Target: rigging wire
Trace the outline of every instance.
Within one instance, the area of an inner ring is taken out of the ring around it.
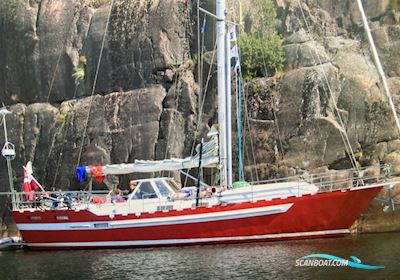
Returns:
[[[206,82],[203,90],[201,103],[197,120],[197,125],[192,145],[191,150],[191,156],[193,156],[196,145],[196,139],[200,132],[201,125],[203,118],[203,112],[206,96],[207,98],[208,86],[212,76],[212,70],[214,67],[214,62],[216,54],[216,50],[217,46],[216,42],[215,42],[212,56],[208,73]],[[186,186],[188,178],[188,176],[185,176],[184,186]],[[189,168],[186,172],[187,173],[189,172]]]
[[[283,148],[283,142],[281,136],[279,125],[278,118],[276,114],[276,111],[273,107],[272,109],[273,113],[275,122],[278,135],[278,138],[280,146],[281,153],[283,163],[285,164],[285,156]]]
[[[103,53],[107,34],[109,24],[111,16],[113,5],[114,7],[114,0],[112,0],[110,6],[109,14],[108,15],[104,33],[103,36],[102,43],[101,47],[98,61],[94,79],[92,90],[90,98],[90,102],[86,121],[84,131],[82,136],[82,140],[78,155],[78,159],[76,167],[79,167],[83,148],[84,143],[90,116],[92,106],[94,98],[94,94],[96,86],[99,71]]]
[[[66,43],[64,47],[65,48],[61,48],[58,56],[55,68],[53,72],[53,73],[47,97],[46,102],[49,103],[50,98],[53,87],[57,73],[59,69],[61,58],[66,49]],[[56,139],[57,133],[55,133],[49,151],[47,155],[45,164],[43,165],[46,167],[50,156],[54,147]],[[75,22],[73,19],[70,24],[67,27],[65,31],[66,31],[66,35],[70,34],[72,27]],[[74,19],[79,9],[80,8],[76,9],[74,15]],[[77,92],[77,87],[75,87],[74,95],[73,99],[75,98],[76,90]],[[58,170],[58,165],[57,168]]]
[[[64,133],[62,143],[61,151],[60,151],[58,160],[56,166],[56,170],[54,175],[52,184],[51,189],[55,186],[59,171],[59,169],[64,151],[65,145],[66,133]],[[71,116],[71,124],[73,124],[75,118],[75,114],[73,110]],[[77,98],[76,97],[76,95],[79,84],[75,86],[75,90],[74,92],[73,99]],[[64,130],[65,126],[65,124],[67,121],[66,119],[65,122],[64,122],[61,130],[60,133]]]
[[[170,137],[174,126],[173,124],[174,122],[173,121],[176,113],[179,113],[178,109],[180,97],[180,94],[176,93],[178,92],[179,81],[180,75],[179,71],[181,71],[178,68],[177,73],[176,80],[174,90],[173,100],[175,101],[173,110],[171,111],[171,115],[169,121],[168,127],[168,131],[165,151],[164,156],[165,160],[167,158],[169,150],[170,141]],[[165,171],[161,171],[161,174],[164,174]]]
[[[57,60],[56,64],[51,81],[46,101],[48,103],[50,99],[51,94],[55,80],[57,72],[58,72],[61,59],[61,58],[67,47],[66,40],[67,42],[68,36],[66,36],[65,44],[64,48],[61,48]],[[67,35],[69,35],[73,26],[73,25],[75,22],[73,19],[68,26],[68,27],[66,30]],[[76,13],[74,13],[74,16],[76,16]],[[79,9],[80,8],[76,9],[79,10]]]
[[[279,144],[280,152],[282,159],[282,161],[285,165],[285,155],[284,153],[282,140],[280,132],[279,124],[275,109],[275,103],[273,99],[272,112],[273,110],[274,120],[275,126],[277,131]],[[263,60],[264,72],[267,73],[267,68],[265,54],[262,50],[261,53]],[[261,39],[265,40],[264,35],[263,33],[263,38]]]
[[[365,12],[364,11],[363,5],[361,1],[357,0],[357,1],[362,18],[364,23],[364,27],[367,34],[367,37],[370,43],[371,48],[373,55],[374,60],[377,68],[384,88],[384,92],[385,92],[389,102],[395,121],[398,131],[399,134],[400,132],[400,124],[396,109],[394,105],[385,74],[374,42]]]
[[[200,32],[201,34],[200,25],[200,0],[197,0],[197,39],[198,37],[197,44],[197,66],[199,83],[198,84],[198,98],[199,98],[198,102],[201,102],[202,96],[201,98],[202,90],[202,79],[201,74],[202,69],[201,64],[202,59],[201,54],[201,47]],[[200,111],[200,106],[198,106],[199,108]]]
[[[243,139],[242,108],[242,80],[243,80],[241,75],[242,71],[240,61],[240,51],[239,47],[238,36],[236,33],[236,26],[234,25],[228,29],[231,33],[230,28],[233,28],[234,36],[230,38],[235,44],[230,51],[232,52],[233,48],[237,50],[237,53],[231,54],[232,57],[237,56],[235,60],[233,68],[235,80],[236,104],[236,123],[237,131],[238,153],[237,157],[238,163],[238,181],[245,181],[244,174],[243,149]],[[240,5],[237,0],[231,3],[231,13],[235,22],[240,22],[241,15],[237,13],[236,6]],[[240,23],[239,26],[239,30],[238,34],[240,35]],[[232,67],[230,59],[229,63],[230,67]]]
[[[253,165],[252,164],[252,161],[251,161],[249,153],[249,149],[247,148],[245,148],[244,151],[244,153],[246,157],[246,161],[247,161],[249,166]],[[244,129],[243,134],[243,146],[245,147],[247,146],[246,139],[246,129]],[[252,182],[256,181],[254,179],[253,169],[251,168],[249,168],[250,172],[251,182]],[[244,115],[245,120],[246,119],[246,115]],[[246,122],[247,121],[243,122],[246,123]]]
[[[254,166],[254,173],[255,171],[257,181],[259,181],[258,170],[258,165],[257,160],[255,156],[255,149],[253,136],[251,132],[250,115],[247,105],[249,92],[248,86],[243,85],[244,99],[245,117],[246,121],[245,122],[245,126],[247,127],[249,140],[250,140],[250,148],[253,159],[252,165]]]
[[[250,119],[248,110],[247,106],[248,94],[248,86],[241,82],[241,87],[240,91],[244,93],[244,106],[245,112],[244,134],[246,131],[246,126],[249,132],[248,135],[250,144],[250,148],[253,160],[253,163],[250,161],[248,149],[244,149],[245,151],[246,157],[250,165],[252,164],[254,169],[257,181],[259,181],[258,166],[257,161],[255,155],[254,143],[253,138],[251,131],[251,127],[249,119]],[[241,0],[236,0],[236,5],[232,5],[236,19],[239,18],[239,23],[242,24],[242,18],[241,11],[242,13],[241,4]],[[244,81],[242,73],[241,65],[239,63],[239,80]],[[240,58],[240,45],[238,40],[238,48],[239,60]],[[238,39],[242,31],[242,28],[239,28],[238,35]],[[251,170],[251,178],[253,182],[254,180],[253,173]],[[239,13],[236,9],[235,6],[239,6]],[[243,147],[247,147],[244,144]],[[238,25],[241,26],[243,25]]]
[[[61,59],[61,57],[64,51],[64,49],[63,48],[60,52],[59,56],[58,57],[55,69],[53,73],[53,75],[50,85],[48,95],[46,101],[48,104],[50,97],[54,82],[55,82],[55,78],[59,68],[59,64]]]
[[[259,179],[258,169],[256,159],[254,146],[253,139],[251,135],[251,132],[250,119],[247,105],[248,99],[248,86],[249,85],[245,86],[244,104],[245,110],[246,121],[249,133],[250,146],[251,148],[253,160],[255,168],[256,179],[258,183]]]
[[[180,94],[178,93],[178,89],[180,74],[180,72],[184,70],[181,67],[176,70],[177,74],[175,78],[174,85],[174,92],[173,96],[174,104],[174,108],[172,108],[172,112],[169,120],[168,129],[168,135],[167,135],[165,148],[164,159],[166,159],[168,155],[170,143],[171,134],[174,127],[174,121],[173,121],[176,114],[180,112],[178,110],[179,106]],[[197,24],[199,27],[199,14],[200,12],[198,8],[197,11],[198,17]],[[164,170],[165,171],[160,171],[159,174],[163,177],[166,171]],[[197,1],[197,6],[199,5],[199,1]],[[168,171],[168,174],[171,174],[171,171]],[[184,61],[185,57],[183,57]],[[200,72],[199,68],[198,69]]]
[[[51,188],[54,188],[58,175],[59,169],[64,151],[65,145],[66,134],[64,134],[62,141],[61,152],[60,150],[59,156],[57,162],[55,175],[53,177],[53,182]],[[73,95],[72,100],[75,100],[77,96],[78,91],[80,84],[78,83],[79,84],[75,84],[75,87]],[[87,43],[86,39],[82,41],[84,42],[82,47],[83,53],[86,53]],[[54,143],[52,143],[51,148],[47,157],[45,166],[47,166],[48,161],[50,157]],[[71,123],[73,124],[75,117],[75,111],[72,110],[71,119]],[[84,39],[88,37],[89,29],[89,27],[86,31]],[[66,127],[63,125],[59,134],[61,134],[63,129]],[[56,137],[56,135],[53,140],[54,142]],[[67,120],[64,121],[67,122]]]
[[[242,123],[242,102],[241,87],[241,83],[240,76],[236,73],[235,75],[236,79],[237,97],[236,102],[237,122],[238,144],[238,165],[239,163],[238,170],[238,181],[244,181],[243,157],[242,153],[243,151],[243,144]]]
[[[347,134],[344,123],[341,116],[335,99],[327,76],[325,70],[321,68],[322,72],[328,91],[324,90],[324,92],[326,95],[327,99],[332,101],[336,115],[339,121],[339,124],[341,128],[339,131],[343,141],[352,166],[358,173],[359,171],[357,163],[354,152]],[[309,37],[310,37],[311,41],[315,42],[315,41],[312,35],[310,26],[307,20],[303,9],[301,4],[299,0],[296,1],[301,11],[303,19],[305,23]],[[322,61],[320,56],[317,51],[316,56],[320,65],[322,65]],[[310,51],[312,57],[315,64],[317,64],[313,53]]]
[[[205,48],[205,39],[204,30],[200,33],[202,34],[201,39],[198,35],[198,45],[201,45],[198,48],[198,58],[201,58],[199,65],[201,66],[198,78],[199,89],[202,89],[199,95],[200,104],[198,112],[197,125],[191,149],[191,155],[192,157],[196,146],[196,140],[200,132],[201,125],[203,117],[203,113],[204,105],[208,89],[209,83],[211,79],[212,75],[211,73],[214,65],[215,56],[216,54],[217,42],[215,42],[212,56],[206,82],[204,89],[202,88],[203,80],[203,74],[204,60],[203,60]],[[185,174],[185,178],[183,186],[186,186],[189,177]],[[199,20],[198,22],[198,32],[200,29]],[[189,173],[190,169],[186,169],[186,174]],[[200,10],[198,5],[198,15]],[[204,20],[206,20],[206,14]],[[214,179],[217,180],[217,177]]]

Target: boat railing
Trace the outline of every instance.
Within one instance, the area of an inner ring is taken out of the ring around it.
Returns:
[[[16,202],[13,210],[53,210],[66,209],[77,210],[88,209],[90,205],[101,204],[112,204],[117,205],[121,208],[125,206],[130,213],[138,210],[137,206],[132,208],[130,201],[137,201],[140,206],[140,212],[146,212],[149,208],[154,209],[157,211],[167,211],[172,210],[172,202],[179,208],[187,208],[187,201],[193,201],[194,197],[181,198],[169,196],[158,196],[154,197],[154,194],[142,194],[140,198],[132,199],[130,195],[114,196],[110,196],[108,191],[58,191],[47,191],[43,192],[39,191],[31,192],[1,192],[0,195],[8,196],[9,197],[14,196]],[[208,201],[209,197],[200,197],[200,205],[208,205]]]
[[[21,209],[66,209],[87,208],[92,201],[92,198],[95,196],[104,197],[105,200],[109,191],[47,191],[43,192],[39,191],[33,192],[15,192],[13,193],[9,192],[1,193],[2,195],[13,196],[15,197],[15,206],[16,210]]]
[[[382,165],[356,170],[352,169],[333,171],[315,174],[309,173],[305,173],[301,175],[284,178],[254,182],[254,185],[281,183],[290,182],[295,189],[297,186],[297,195],[301,195],[306,182],[319,188],[318,192],[328,192],[341,189],[347,189],[390,181],[391,177],[399,177],[399,175],[392,173],[389,165]],[[108,191],[47,191],[45,192],[32,192],[28,193],[20,192],[6,192],[0,193],[0,195],[6,195],[10,197],[14,194],[15,202],[14,209],[87,209],[90,205],[95,204],[94,198],[100,200],[99,204],[108,202],[117,203],[108,195]],[[175,205],[181,204],[180,208],[188,208],[188,200],[192,201],[194,197],[180,199],[176,197],[163,197],[157,196],[159,199],[150,199],[155,194],[144,194],[136,200],[139,201],[141,210],[143,212],[152,207],[158,211],[169,211],[173,201]],[[201,204],[207,204],[207,198],[201,198]],[[130,197],[123,195],[123,200],[128,201]],[[130,212],[131,204],[127,203]]]
[[[302,173],[304,174],[288,177],[254,182],[253,184],[258,185],[262,184],[283,183],[287,182],[298,183],[299,189],[302,181],[316,186],[319,188],[319,192],[326,192],[341,189],[348,189],[373,184],[377,184],[381,182],[387,182],[390,178],[400,176],[391,171],[390,165],[386,164],[384,165],[361,168],[360,169],[332,170],[321,173]]]

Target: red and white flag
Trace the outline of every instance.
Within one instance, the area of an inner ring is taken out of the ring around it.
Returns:
[[[30,201],[34,200],[34,191],[33,193],[29,180],[29,176],[26,167],[22,167],[24,168],[24,179],[23,188],[24,196],[26,200]]]
[[[23,167],[24,171],[24,180],[23,189],[24,195],[26,200],[30,201],[34,200],[34,192],[40,190],[44,191],[42,187],[38,181],[33,177],[32,172],[32,165],[30,161],[25,168],[25,166]]]

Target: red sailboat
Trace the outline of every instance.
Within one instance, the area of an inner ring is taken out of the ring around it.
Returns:
[[[78,207],[42,210],[38,209],[17,209],[13,211],[13,216],[26,243],[30,248],[51,249],[138,247],[249,242],[339,236],[350,233],[348,229],[365,209],[381,189],[383,185],[371,185],[371,186],[337,190],[330,192],[322,192],[270,198],[240,202],[225,202],[224,198],[230,191],[222,192],[219,198],[202,199],[201,206],[195,207],[195,199],[187,198],[164,202],[160,197],[137,199],[128,198],[126,202],[117,203],[89,204],[81,209]],[[140,182],[139,187],[148,190],[152,185],[155,192],[153,195],[161,195],[160,190],[172,188],[167,179],[153,179]],[[271,184],[253,188],[281,188]]]

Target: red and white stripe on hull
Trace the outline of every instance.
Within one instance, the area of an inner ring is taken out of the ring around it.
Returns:
[[[142,227],[153,227],[187,224],[192,224],[228,220],[248,218],[283,213],[292,207],[293,203],[284,204],[260,207],[249,208],[233,210],[213,212],[197,214],[182,215],[170,217],[160,217],[140,219],[133,219],[113,221],[82,222],[68,223],[49,223],[31,224],[33,223],[17,224],[20,231],[30,231],[34,230],[41,231],[80,230],[104,230],[104,228],[115,229],[122,229]]]
[[[235,243],[254,242],[278,240],[283,240],[307,238],[341,236],[349,233],[349,229],[342,229],[338,230],[332,230],[309,232],[275,234],[271,234],[250,236],[217,237],[213,238],[182,239],[151,240],[129,241],[114,241],[92,242],[76,242],[54,243],[29,243],[27,246],[41,248],[94,248],[127,247],[140,247],[163,246],[190,245],[224,243]]]
[[[202,207],[194,209],[175,210],[167,212],[143,213],[139,216],[134,214],[126,215],[116,215],[112,218],[108,216],[98,216],[87,210],[76,211],[70,210],[22,211],[13,211],[13,216],[26,243],[33,248],[47,249],[64,248],[91,248],[165,246],[199,244],[231,243],[323,237],[343,235],[348,233],[348,229],[365,209],[383,186],[372,186],[349,190],[337,191],[263,201],[229,204],[224,206]],[[68,221],[58,220],[56,216],[68,216]],[[32,220],[30,216],[40,216],[40,220]]]

